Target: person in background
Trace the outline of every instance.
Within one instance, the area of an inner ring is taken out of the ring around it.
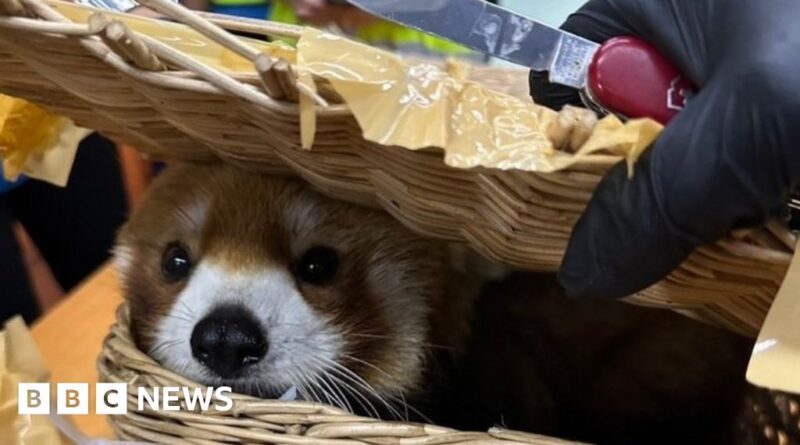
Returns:
[[[67,186],[63,188],[23,177],[12,183],[4,180],[0,168],[0,326],[14,315],[20,315],[29,324],[38,317],[42,309],[36,287],[31,280],[32,276],[42,277],[41,273],[29,269],[25,259],[31,253],[21,245],[17,224],[22,227],[42,256],[61,291],[68,292],[109,259],[117,229],[127,217],[129,205],[116,145],[96,133],[87,137],[80,143]],[[151,16],[156,15],[132,0],[75,0],[80,4],[119,11],[126,11]]]
[[[215,13],[263,20],[269,17],[271,8],[271,1],[267,0],[183,0],[180,2],[190,9]]]
[[[335,28],[348,35],[369,44],[382,47],[406,55],[437,58],[454,57],[475,61],[486,62],[486,57],[462,46],[413,29],[379,19],[351,5],[343,0],[274,0],[269,18],[273,21],[294,24],[305,24],[322,28]]]
[[[96,133],[81,141],[67,187],[62,188],[39,181],[22,179],[14,183],[3,181],[0,174],[0,255],[0,324],[18,313],[30,324],[40,314],[40,308],[14,227],[18,222],[29,235],[51,270],[56,281],[64,291],[69,291],[107,260],[118,228],[123,222],[128,211],[128,204],[115,145]]]

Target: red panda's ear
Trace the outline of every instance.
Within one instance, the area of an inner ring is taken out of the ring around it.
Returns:
[[[114,248],[112,253],[113,259],[113,264],[118,277],[123,280],[128,276],[134,261],[134,254],[133,247],[124,242],[124,235],[120,235],[118,243]]]

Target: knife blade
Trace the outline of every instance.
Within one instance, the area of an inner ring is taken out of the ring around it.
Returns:
[[[589,61],[600,45],[583,38],[570,34],[513,13],[503,8],[484,1],[440,0],[351,0],[353,4],[368,12],[394,22],[453,41],[474,50],[540,71],[548,71],[558,78],[557,82],[577,88],[584,87]]]
[[[536,71],[548,71],[549,81],[581,90],[586,105],[599,111],[614,113],[624,118],[649,117],[666,124],[682,109],[694,92],[694,87],[668,60],[649,44],[633,37],[621,37],[599,44],[516,13],[483,0],[348,0],[351,4],[381,18],[443,38],[486,54],[519,64]]]

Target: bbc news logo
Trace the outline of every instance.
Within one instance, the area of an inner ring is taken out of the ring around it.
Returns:
[[[137,411],[143,411],[147,408],[156,411],[179,411],[184,407],[190,411],[207,411],[211,409],[218,411],[229,411],[233,406],[231,387],[205,388],[171,387],[137,387]],[[84,415],[89,413],[90,403],[89,383],[57,383],[55,395],[55,413],[62,415]],[[18,414],[29,415],[47,415],[51,413],[51,387],[49,383],[19,383],[18,388]],[[128,383],[96,383],[94,393],[95,413],[115,415],[128,413]]]

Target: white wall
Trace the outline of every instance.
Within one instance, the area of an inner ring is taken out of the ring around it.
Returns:
[[[507,8],[544,22],[554,26],[558,26],[565,20],[569,13],[573,12],[583,4],[586,0],[501,0],[500,4]]]
[[[586,0],[500,0],[499,4],[509,9],[535,19],[556,27],[562,24],[569,14],[577,9],[584,4]],[[498,65],[510,65],[506,62],[499,59],[492,59],[491,64]]]

